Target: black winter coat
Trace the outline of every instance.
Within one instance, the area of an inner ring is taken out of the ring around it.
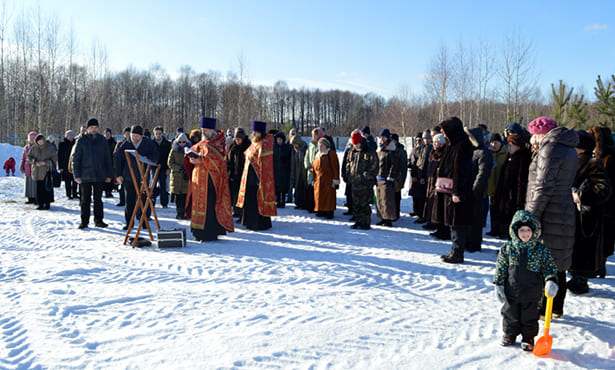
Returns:
[[[238,145],[236,141],[231,144],[226,154],[227,166],[227,171],[230,182],[235,182],[240,183],[242,175],[244,170],[245,158],[245,150],[251,145],[251,141],[246,137],[242,140],[242,144]]]
[[[603,248],[603,231],[605,206],[611,194],[612,189],[602,163],[598,158],[592,158],[591,154],[584,152],[579,154],[579,168],[573,184],[573,189],[579,193],[581,203],[575,207],[576,225],[575,239],[573,249],[572,264],[569,270],[591,278],[596,276],[596,272],[603,266],[604,253]]]
[[[76,140],[70,141],[65,138],[64,140],[60,142],[58,149],[58,168],[64,171],[68,171],[70,156],[70,154],[75,143]]]
[[[572,261],[572,250],[574,242],[575,228],[575,207],[572,199],[571,188],[578,169],[578,161],[576,149],[579,139],[575,131],[562,127],[557,127],[549,132],[541,141],[539,152],[534,158],[529,169],[528,184],[525,208],[535,216],[542,226],[542,233],[541,238],[544,245],[549,248],[560,272],[568,269]]]
[[[114,156],[115,168],[115,174],[117,177],[122,176],[124,182],[133,182],[128,163],[126,160],[125,150],[134,150],[135,146],[131,140],[127,140],[120,143]],[[159,160],[159,154],[157,146],[152,140],[144,136],[143,137],[137,151],[140,157],[144,157],[157,164]],[[131,163],[137,182],[141,182],[141,177],[138,168],[135,157],[130,155]]]
[[[437,171],[437,177],[453,178],[453,187],[452,194],[441,193],[437,193],[434,202],[432,214],[432,219],[434,223],[440,223],[449,226],[470,226],[472,223],[472,186],[473,182],[472,171],[472,162],[473,148],[471,143],[463,128],[461,121],[452,119],[442,122],[441,126],[449,141],[440,160],[440,165]],[[452,200],[452,195],[456,195],[460,198],[460,202],[455,204]]]
[[[93,135],[89,134],[84,135],[76,142],[72,158],[72,166],[74,178],[81,178],[83,183],[103,182],[108,178],[113,178],[113,168],[109,146],[103,135],[97,133]]]
[[[509,225],[516,211],[524,209],[525,205],[527,186],[529,168],[531,160],[531,152],[526,147],[522,147],[513,154],[509,154],[501,169],[495,196],[495,206],[501,216],[501,220],[502,224]]]
[[[169,169],[168,168],[168,164],[167,163],[170,151],[171,151],[171,142],[167,140],[163,137],[159,145],[155,140],[152,140],[156,145],[158,149],[160,162],[161,167],[160,172],[164,172]]]
[[[273,149],[274,167],[274,171],[275,193],[288,193],[290,187],[291,161],[293,153],[293,149],[290,144],[284,143],[280,145],[276,142]]]

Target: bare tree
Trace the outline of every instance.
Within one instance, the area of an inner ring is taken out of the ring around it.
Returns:
[[[487,41],[480,40],[477,55],[477,71],[478,93],[476,100],[476,114],[478,122],[482,122],[486,119],[483,114],[483,108],[486,103],[489,83],[494,74],[494,60],[495,60],[491,46]]]
[[[425,88],[427,93],[438,106],[438,121],[442,121],[448,112],[447,107],[448,97],[452,67],[449,58],[449,51],[443,43],[440,48],[432,59],[428,68],[428,73],[425,82]]]
[[[498,73],[503,83],[503,97],[506,104],[506,114],[508,122],[521,120],[520,109],[520,105],[528,99],[535,90],[535,83],[537,77],[534,71],[535,67],[533,55],[533,47],[532,43],[527,41],[518,33],[506,37],[501,63],[498,69]]]

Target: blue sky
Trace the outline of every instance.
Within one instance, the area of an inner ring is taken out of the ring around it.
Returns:
[[[467,47],[476,47],[481,40],[489,42],[501,54],[506,36],[515,33],[533,43],[538,86],[544,91],[560,79],[592,96],[597,74],[608,77],[615,72],[615,1],[516,1],[512,2],[476,1],[275,1],[173,1],[109,0],[103,1],[39,0],[44,15],[56,14],[66,33],[72,20],[79,43],[85,54],[94,37],[106,46],[110,69],[121,70],[131,65],[138,69],[147,69],[154,63],[160,64],[169,73],[177,73],[182,65],[189,65],[197,72],[219,71],[224,75],[230,70],[238,72],[238,58],[242,57],[246,66],[247,77],[255,83],[272,84],[278,80],[285,80],[290,87],[337,88],[364,93],[371,91],[387,97],[395,96],[405,84],[415,93],[422,93],[423,83],[420,77],[427,72],[429,62],[442,44],[453,52],[461,41]],[[22,3],[37,4],[37,0],[28,0]]]

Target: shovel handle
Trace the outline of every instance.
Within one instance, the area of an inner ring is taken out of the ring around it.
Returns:
[[[553,302],[553,297],[548,297],[547,295],[547,303],[545,313],[545,324],[544,331],[545,335],[548,335],[551,321]]]

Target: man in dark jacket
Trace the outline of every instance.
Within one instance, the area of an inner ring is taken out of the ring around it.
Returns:
[[[170,170],[167,164],[168,157],[171,149],[171,143],[163,135],[163,131],[162,127],[158,126],[154,128],[154,142],[157,146],[159,154],[160,163],[161,167],[159,173],[158,180],[158,184],[154,191],[153,203],[155,204],[156,197],[159,195],[162,208],[168,208],[169,194],[167,191],[167,181]]]
[[[123,137],[121,141],[117,143],[112,153],[112,156],[114,168],[114,175],[115,173],[115,155],[121,145],[126,141],[130,139],[130,127],[126,127],[123,132]],[[125,206],[125,196],[124,185],[118,183],[119,203],[115,206],[121,207]]]
[[[125,217],[126,225],[122,228],[127,231],[133,211],[137,202],[137,194],[125,153],[126,150],[136,150],[140,157],[144,157],[156,164],[159,160],[159,153],[156,144],[150,139],[143,135],[144,131],[142,127],[134,124],[131,128],[130,139],[123,142],[117,149],[114,157],[116,178],[119,184],[124,184],[125,198],[126,207],[125,208]],[[136,185],[140,190],[141,178],[135,156],[130,156],[131,163],[137,183]],[[141,193],[142,201],[146,201],[146,193]],[[137,210],[137,219],[141,218],[141,210]],[[147,218],[150,214],[150,208],[147,209]]]
[[[362,131],[363,136],[366,140],[367,144],[369,150],[373,151],[374,153],[378,150],[378,145],[375,140],[373,136],[371,135],[371,131],[369,126],[365,126]]]
[[[79,185],[74,180],[73,174],[69,170],[70,155],[75,141],[74,139],[75,135],[71,129],[65,132],[65,139],[60,142],[58,150],[58,164],[62,178],[65,183],[66,197],[70,199],[78,198],[77,186]]]
[[[277,132],[274,137],[273,153],[274,163],[274,176],[276,199],[276,206],[279,208],[284,208],[286,201],[286,195],[289,191],[290,186],[291,168],[291,162],[293,151],[291,145],[286,143],[286,138],[283,132]]]
[[[465,249],[470,252],[476,252],[481,250],[483,226],[484,222],[482,209],[487,190],[488,182],[494,162],[491,153],[484,144],[483,127],[475,127],[468,130],[467,134],[474,148],[472,156],[472,222],[470,240]]]
[[[440,256],[445,263],[464,263],[464,252],[470,240],[470,234],[472,219],[472,160],[473,148],[464,130],[462,121],[455,116],[440,123],[442,130],[449,143],[444,150],[437,173],[436,192],[432,213],[432,219],[437,223],[441,223],[451,227],[452,248],[449,254]],[[438,183],[447,183],[451,183],[452,188],[446,186],[440,187]]]
[[[104,137],[108,145],[109,149],[109,155],[111,159],[112,162],[113,159],[113,153],[117,144],[116,140],[113,138],[111,129],[107,127],[104,131]],[[108,183],[105,183],[104,186],[105,196],[108,198],[113,198],[112,191],[114,187],[113,181]]]
[[[404,186],[406,180],[407,174],[407,153],[403,144],[400,143],[398,134],[392,132],[391,139],[396,146],[396,157],[398,162],[399,170],[398,175],[394,181],[395,199],[396,212],[397,216],[395,220],[398,220],[400,216],[401,194],[401,190]]]
[[[110,183],[112,176],[112,169],[111,156],[109,152],[109,147],[104,137],[97,133],[99,123],[94,117],[87,122],[86,134],[81,137],[75,145],[74,152],[72,158],[72,165],[75,182],[81,185],[81,222],[78,229],[83,229],[87,228],[90,216],[90,208],[92,193],[94,198],[94,219],[96,227],[107,227],[108,225],[103,222],[104,213],[102,199],[103,187],[105,183]]]

